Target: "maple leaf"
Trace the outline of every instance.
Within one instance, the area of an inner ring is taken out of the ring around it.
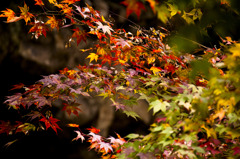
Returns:
[[[85,139],[83,135],[82,135],[80,131],[73,131],[77,133],[77,137],[75,137],[72,141],[76,140],[77,141],[79,139],[81,139],[82,143]]]
[[[72,10],[73,12],[72,8],[73,7],[71,7],[67,4],[63,3],[65,4],[60,4],[56,3],[55,6],[62,9],[62,12],[68,16],[66,17],[72,17]]]
[[[39,37],[39,36],[44,35],[46,38],[46,33],[48,30],[44,23],[44,22],[36,20],[35,21],[34,23],[29,23],[32,25],[33,25],[30,29],[28,33],[32,33],[37,40]]]
[[[78,1],[81,1],[79,0],[64,0],[60,3],[65,3],[69,4],[69,5],[74,3]]]
[[[161,71],[162,69],[159,67],[152,66],[150,69],[154,74],[155,75]]]
[[[87,130],[91,131],[91,132],[96,134],[100,132],[100,129],[99,129],[92,127],[91,128],[87,128]]]
[[[117,45],[115,46],[119,45],[123,48],[126,46],[130,48],[131,47],[127,41],[121,38],[119,39],[115,39],[115,41],[117,41],[115,45]]]
[[[73,113],[74,114],[77,116],[79,115],[78,112],[81,112],[81,109],[76,106],[80,105],[76,103],[71,103],[70,105],[66,103],[63,103],[64,106],[62,110],[67,112],[69,116]]]
[[[86,57],[89,58],[90,58],[90,64],[94,59],[97,63],[98,57],[98,55],[94,53],[89,53],[91,54]]]
[[[17,93],[17,94],[11,96],[7,96],[8,99],[3,103],[6,103],[11,106],[13,106],[13,108],[18,109],[21,103],[22,99],[22,94],[21,93]]]
[[[10,123],[10,121],[5,122],[7,121],[0,121],[1,122],[0,127],[0,134],[4,133],[8,134],[12,134],[12,131],[15,130],[18,126],[22,124],[22,123],[18,121],[17,120],[15,125],[14,125]]]
[[[27,11],[29,11],[29,7],[25,4],[27,3],[24,3],[24,7],[19,7],[21,12],[21,15],[19,16],[22,16],[26,23],[27,24],[28,20],[29,22],[31,18],[35,16]]]
[[[110,140],[110,144],[111,143],[115,145],[123,145],[126,141],[122,138],[121,138],[119,134],[117,134],[118,138],[119,139],[117,139],[113,137],[112,136],[108,138]]]
[[[12,86],[14,87],[9,90],[11,91],[12,90],[24,88],[22,87],[26,86],[22,83],[20,83]]]
[[[15,22],[19,20],[23,19],[23,17],[17,17],[16,18],[15,13],[13,10],[6,8],[8,9],[0,12],[4,12],[0,15],[0,17],[7,17],[7,23]]]
[[[38,108],[44,106],[44,105],[48,105],[51,106],[51,101],[46,98],[47,97],[41,96],[36,95],[34,102],[38,104],[37,105]]]
[[[96,134],[92,132],[91,131],[88,135],[92,136],[91,137],[90,142],[91,140],[91,143],[95,142],[99,142],[97,143],[101,142],[102,137],[101,136]]]
[[[59,120],[55,118],[51,117],[50,116],[48,120],[46,117],[43,117],[43,118],[38,121],[40,121],[44,122],[46,127],[46,131],[50,126],[56,133],[57,135],[57,129],[63,130],[57,125],[59,124],[55,123],[59,121]]]
[[[124,0],[126,1],[122,1],[121,4],[125,5],[126,7],[127,5],[126,14],[127,17],[134,12],[137,16],[139,20],[139,18],[141,13],[141,10],[145,10],[144,4],[141,2],[136,1],[138,0]]]
[[[50,24],[50,26],[53,30],[55,27],[58,31],[59,27],[59,23],[56,19],[54,15],[52,16],[46,16],[50,19],[46,22],[46,24]]]
[[[77,46],[82,40],[86,43],[87,38],[88,34],[89,33],[87,33],[83,30],[81,30],[78,28],[74,29],[71,29],[75,32],[72,34],[72,38],[76,38],[77,40]]]
[[[89,15],[90,11],[89,8],[86,7],[82,8],[80,6],[74,5],[75,6],[77,11],[81,14],[81,16],[85,19],[91,17]]]
[[[37,111],[30,111],[32,112],[28,115],[26,116],[29,116],[31,119],[32,120],[36,118],[37,118],[41,117],[41,113]]]
[[[35,0],[36,3],[34,4],[37,5],[43,6],[45,4],[41,1],[43,0]]]
[[[16,130],[15,133],[22,132],[26,135],[27,133],[28,135],[29,131],[32,131],[30,130],[35,131],[36,127],[32,124],[28,123],[24,123],[24,124],[19,125]]]
[[[98,30],[102,29],[102,30],[105,35],[106,31],[109,35],[111,35],[111,31],[114,31],[111,27],[107,25],[103,25],[99,20],[98,22],[96,22],[98,26],[97,29]]]
[[[102,149],[106,150],[105,151],[105,153],[109,153],[107,152],[112,151],[113,153],[113,150],[110,144],[105,142],[99,142],[98,145],[99,143],[99,148]]]

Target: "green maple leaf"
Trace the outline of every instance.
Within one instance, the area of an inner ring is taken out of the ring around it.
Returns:
[[[156,100],[150,103],[149,111],[151,109],[153,109],[153,114],[155,114],[161,110],[162,112],[166,112],[167,107],[171,105],[167,102],[165,101],[163,101],[163,102],[159,100]]]
[[[123,111],[128,117],[129,117],[129,116],[134,118],[136,121],[138,117],[139,119],[140,117],[136,112],[132,111]]]

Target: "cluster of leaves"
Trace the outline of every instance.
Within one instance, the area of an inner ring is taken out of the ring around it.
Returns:
[[[120,152],[121,152],[121,147],[126,141],[126,140],[116,133],[117,137],[118,137],[117,139],[113,137],[105,138],[100,135],[99,134],[100,130],[93,127],[92,128],[88,128],[89,132],[88,134],[83,134],[85,133],[81,132],[79,128],[79,125],[75,124],[68,124],[68,126],[78,128],[79,130],[74,131],[75,132],[77,133],[77,137],[75,137],[72,141],[81,139],[82,143],[87,137],[88,139],[87,141],[91,143],[90,149],[94,149],[98,152],[101,153],[101,157],[104,158],[116,158],[116,154]]]
[[[109,98],[117,110],[121,110],[127,115],[136,119],[140,117],[133,109],[133,105],[137,105],[139,100],[144,100],[149,103],[149,107],[156,119],[150,128],[150,133],[145,136],[129,133],[127,142],[117,134],[117,138],[104,138],[99,135],[99,130],[92,127],[87,135],[79,130],[75,131],[78,136],[72,140],[83,140],[87,137],[91,148],[102,154],[102,158],[137,158],[175,158],[208,158],[213,157],[220,158],[224,156],[234,157],[239,155],[240,148],[239,111],[239,67],[240,45],[229,38],[222,39],[222,47],[218,50],[205,47],[204,54],[199,57],[188,54],[179,55],[163,42],[168,33],[164,28],[157,30],[153,28],[148,29],[136,28],[136,34],[127,32],[123,29],[114,29],[112,23],[108,21],[89,5],[81,6],[77,5],[77,0],[64,0],[59,3],[55,0],[51,0],[47,2],[55,7],[56,12],[49,11],[41,0],[35,0],[36,4],[42,7],[44,14],[37,14],[30,13],[27,4],[20,8],[20,16],[16,16],[14,11],[10,9],[3,11],[0,17],[6,17],[8,23],[24,19],[27,25],[31,26],[29,33],[33,34],[36,39],[42,35],[47,36],[47,31],[74,26],[73,33],[68,43],[76,39],[78,45],[81,41],[87,42],[87,37],[95,37],[98,42],[91,48],[80,51],[88,53],[89,65],[79,66],[74,69],[64,68],[60,73],[47,76],[28,87],[23,84],[15,85],[13,89],[21,89],[22,93],[18,93],[9,97],[5,102],[9,107],[19,111],[28,110],[22,117],[22,121],[11,122],[1,121],[0,128],[0,133],[14,134],[20,132],[27,134],[31,131],[37,131],[51,128],[57,133],[61,129],[58,124],[58,119],[54,118],[51,111],[53,103],[60,99],[63,103],[62,111],[66,111],[69,115],[74,114],[78,116],[81,111],[81,105],[75,101],[79,95],[89,97],[94,93],[105,98]],[[161,7],[155,0],[147,0],[154,12],[161,14],[166,10],[170,13],[158,17],[163,21],[176,14],[183,13],[183,18],[190,23],[198,18],[201,18],[201,11],[196,9],[186,13],[172,5],[165,3],[169,6]],[[126,0],[121,3],[127,6],[127,16],[134,12],[139,16],[144,7],[143,2]],[[37,18],[44,15],[48,20],[44,21]],[[79,128],[77,124],[69,124],[69,126]],[[88,28],[83,30],[82,25]]]

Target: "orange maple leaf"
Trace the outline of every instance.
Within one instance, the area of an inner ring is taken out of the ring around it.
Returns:
[[[93,133],[98,134],[100,131],[101,130],[93,127],[85,129],[88,130],[92,132]]]
[[[30,21],[31,18],[35,16],[27,11],[29,11],[29,7],[25,4],[27,3],[24,3],[24,7],[18,7],[20,8],[21,14],[20,16],[23,17],[24,21],[25,19],[26,25],[28,21]]]
[[[78,1],[81,1],[79,0],[64,0],[60,3],[62,3],[72,4]]]
[[[43,0],[35,0],[36,3],[34,4],[37,5],[43,6],[45,4],[41,1]]]
[[[126,13],[126,15],[127,17],[134,12],[137,16],[139,20],[140,15],[142,10],[145,10],[144,4],[143,3],[136,0],[125,0],[120,3],[124,5],[127,6]]]
[[[23,18],[21,17],[17,17],[15,16],[15,12],[12,10],[7,8],[7,10],[0,11],[3,12],[0,16],[1,17],[7,17],[7,23],[15,22]]]
[[[50,26],[53,30],[55,27],[58,31],[59,29],[59,23],[56,19],[54,15],[52,16],[46,16],[50,19],[46,22],[46,24],[50,24]]]
[[[72,11],[73,11],[71,6],[70,8],[68,4],[55,4],[55,6],[58,6],[56,7],[61,8],[63,13],[70,17],[72,16]]]

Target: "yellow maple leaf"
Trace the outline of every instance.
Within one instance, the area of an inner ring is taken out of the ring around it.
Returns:
[[[90,64],[94,59],[97,63],[98,57],[98,55],[94,53],[89,53],[91,54],[86,57],[89,58],[90,58]]]
[[[155,75],[161,71],[161,68],[153,66],[149,69],[155,74],[153,75]]]
[[[24,7],[18,7],[20,8],[21,14],[20,16],[23,17],[24,21],[25,19],[26,25],[28,21],[30,21],[31,18],[35,16],[27,11],[29,11],[29,7],[25,4],[27,3],[24,3]]]

